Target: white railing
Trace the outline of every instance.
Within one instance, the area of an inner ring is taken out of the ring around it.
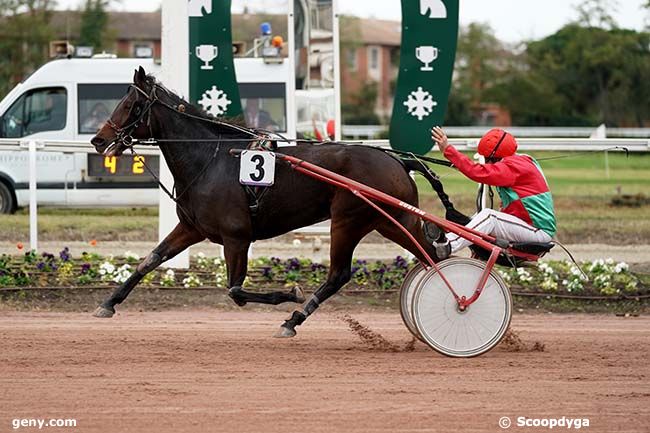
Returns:
[[[51,140],[28,140],[0,139],[0,151],[29,151],[29,181],[30,201],[29,206],[30,228],[30,249],[38,250],[37,203],[36,199],[37,183],[36,152],[95,153],[94,149],[88,142]],[[606,151],[616,147],[625,147],[631,152],[650,152],[650,139],[559,139],[537,138],[518,139],[519,150],[530,151]],[[478,139],[450,139],[450,143],[463,151],[473,151],[477,149]],[[329,234],[329,224],[322,223],[298,230],[297,233],[310,234]],[[144,155],[159,155],[159,150],[154,147],[136,146],[137,152]],[[389,147],[388,140],[379,140],[377,141],[363,141],[364,144]]]
[[[91,154],[96,152],[93,146],[87,141],[46,140],[31,140],[9,139],[0,139],[0,151],[13,151],[28,150],[30,142],[34,142],[38,151],[70,153],[86,153]],[[136,146],[135,148],[139,154],[148,155],[159,155],[159,149],[149,146]]]
[[[650,138],[642,139],[603,139],[541,138],[517,138],[518,150],[531,151],[605,151],[617,147],[622,147],[626,148],[631,152],[646,152],[650,151]],[[450,138],[449,142],[459,150],[464,151],[473,151],[477,150],[479,138]],[[346,143],[361,143],[367,145],[371,145],[388,148],[390,143],[386,140],[365,140],[363,141],[346,141]]]
[[[27,141],[12,139],[0,139],[0,151],[29,151],[29,193],[30,249],[37,251],[38,247],[37,187],[37,171],[36,167],[37,157],[37,152],[87,153],[94,153],[96,152],[92,145],[85,141],[41,140],[31,140]],[[136,146],[137,152],[144,155],[159,154],[158,148]]]
[[[596,129],[596,127],[506,127],[507,130],[517,137],[524,138],[589,138]],[[388,129],[387,125],[342,125],[342,131],[344,136],[348,137],[373,139]],[[607,136],[614,138],[650,138],[650,128],[607,128],[606,131]],[[444,127],[449,137],[479,137],[486,133],[492,127],[484,126],[456,127]]]

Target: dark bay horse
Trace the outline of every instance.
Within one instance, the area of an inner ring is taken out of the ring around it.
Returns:
[[[296,334],[295,329],[326,300],[350,280],[353,252],[363,237],[374,230],[405,248],[421,260],[421,255],[405,234],[379,213],[350,193],[295,172],[286,164],[278,164],[274,184],[265,192],[253,216],[247,195],[239,180],[239,160],[229,155],[231,148],[244,148],[260,137],[253,130],[213,119],[162,86],[141,68],[135,73],[133,85],[91,142],[99,153],[111,156],[120,155],[132,145],[132,138],[144,140],[154,136],[173,175],[177,197],[177,212],[180,222],[170,234],[142,261],[129,279],[114,291],[95,311],[95,317],[112,317],[115,305],[121,303],[146,274],[192,245],[207,239],[223,245],[228,274],[229,295],[240,307],[249,302],[276,304],[287,302],[306,303],[285,322],[276,336],[291,337]],[[243,291],[242,285],[246,276],[249,245],[256,240],[267,239],[331,218],[331,233],[330,268],[326,282],[306,301],[299,290],[261,294]],[[380,150],[368,147],[334,144],[306,145],[281,147],[281,152],[303,159],[373,187],[414,206],[418,206],[418,191],[409,171],[404,162]],[[426,240],[420,220],[413,215],[385,206],[386,211],[404,225],[434,259],[436,250]]]

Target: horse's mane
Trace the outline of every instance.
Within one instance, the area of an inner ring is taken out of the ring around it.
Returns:
[[[179,105],[181,104],[185,106],[185,112],[193,116],[207,120],[219,122],[213,124],[216,126],[220,124],[233,127],[233,132],[242,128],[249,130],[252,134],[254,131],[247,126],[244,116],[226,117],[218,118],[206,112],[197,106],[187,101],[169,89],[163,84],[155,78],[152,74],[148,74],[146,78],[148,85],[155,86],[164,91],[166,95],[172,99],[174,105]]]

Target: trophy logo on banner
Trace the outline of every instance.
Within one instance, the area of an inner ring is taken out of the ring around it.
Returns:
[[[416,58],[425,65],[420,68],[420,71],[433,71],[433,67],[430,66],[431,63],[435,61],[438,57],[439,52],[437,47],[431,46],[421,46],[416,48]]]
[[[401,0],[402,10],[402,25],[399,72],[395,88],[391,121],[389,130],[390,144],[392,148],[424,155],[432,149],[433,143],[430,137],[430,126],[444,124],[452,83],[458,38],[459,16],[459,0]]]
[[[215,68],[209,63],[218,57],[218,47],[213,45],[198,45],[195,50],[196,56],[205,63],[199,67],[203,70],[212,70]]]

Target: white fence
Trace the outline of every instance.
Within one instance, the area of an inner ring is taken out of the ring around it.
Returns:
[[[29,151],[30,227],[30,249],[38,250],[37,203],[36,197],[37,185],[36,152],[90,153],[95,153],[94,149],[88,142],[60,141],[53,140],[43,141],[26,141],[7,139],[0,139],[0,151]],[[558,139],[536,138],[518,139],[519,149],[529,151],[606,151],[616,147],[625,147],[631,152],[650,152],[650,139]],[[471,151],[477,149],[478,139],[451,139],[450,142],[460,150]],[[298,233],[313,234],[329,234],[329,224],[318,224],[298,231]],[[160,152],[157,148],[136,146],[137,153],[145,155],[156,155]],[[370,141],[362,142],[365,144],[388,147],[388,141]]]
[[[518,138],[589,138],[596,129],[595,127],[509,127],[506,129]],[[387,130],[387,126],[383,125],[342,125],[342,132],[345,137],[352,137],[356,139],[363,138],[373,139]],[[608,137],[617,138],[650,138],[650,128],[607,128],[606,133]],[[480,137],[492,127],[486,126],[456,127],[451,127],[445,126],[445,130],[449,137]]]

